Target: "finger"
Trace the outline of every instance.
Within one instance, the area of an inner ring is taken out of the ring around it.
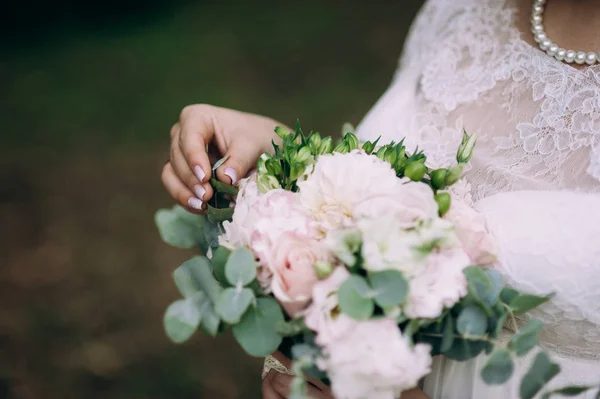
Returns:
[[[286,399],[278,393],[276,391],[272,385],[273,380],[277,373],[275,370],[271,369],[266,376],[263,381],[261,386],[261,390],[263,399]]]
[[[184,158],[190,170],[192,170],[199,180],[204,183],[208,181],[212,174],[210,161],[207,152],[207,146],[212,140],[214,136],[214,108],[208,105],[198,104],[199,105],[188,106],[183,109],[180,117],[181,129],[179,136],[179,144]]]
[[[175,173],[179,178],[198,198],[204,202],[208,201],[213,196],[213,189],[209,182],[201,183],[198,177],[189,167],[178,145],[173,145],[171,153],[171,164]]]
[[[272,380],[271,385],[277,393],[286,398],[289,396],[291,385],[294,377],[283,373],[276,372],[276,374]]]
[[[263,152],[258,146],[247,142],[242,143],[238,141],[233,143],[227,154],[227,159],[216,171],[217,179],[224,183],[234,185],[242,178],[246,177],[249,171],[255,167],[260,156]]]
[[[169,161],[163,168],[161,177],[164,187],[177,203],[191,212],[198,213],[202,212],[204,207],[203,202],[194,195],[178,177],[175,173]]]

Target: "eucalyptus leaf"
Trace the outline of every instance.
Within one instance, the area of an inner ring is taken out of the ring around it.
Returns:
[[[503,349],[501,349],[493,352],[491,356],[490,356],[481,372],[482,379],[489,385],[497,385],[502,384],[509,380],[513,373],[514,367],[514,363],[509,352]]]
[[[210,300],[202,291],[198,291],[190,298],[200,313],[201,314],[200,327],[203,331],[212,336],[216,336],[217,335],[220,323],[220,318],[215,311],[213,303]]]
[[[276,326],[276,330],[278,334],[285,337],[294,336],[298,335],[308,330],[308,329],[304,322],[304,318],[298,318],[294,319],[280,323]]]
[[[514,298],[515,299],[519,295],[518,291],[515,290],[509,287],[504,287],[501,292],[500,295],[500,300],[506,304],[510,304]]]
[[[570,386],[554,390],[549,392],[544,395],[549,398],[553,395],[556,395],[568,397],[577,396],[583,393],[589,391],[587,390],[598,388],[591,386]],[[599,394],[600,396],[600,391]]]
[[[251,306],[244,315],[239,323],[233,326],[233,332],[234,336],[238,342],[246,352],[253,356],[260,357],[264,357],[275,351],[282,342],[282,337],[276,331],[275,326],[284,320],[284,317],[280,306],[275,299],[268,297],[262,297],[257,299],[256,306]]]
[[[560,372],[560,368],[557,364],[553,363],[545,352],[539,352],[528,372],[523,377],[520,386],[520,395],[521,399],[532,399],[544,386],[547,383]]]
[[[191,277],[196,285],[197,289],[203,291],[214,304],[221,293],[222,288],[213,275],[211,263],[209,259],[203,256],[196,256],[183,263],[173,274],[183,276],[187,275]]]
[[[225,265],[225,276],[227,280],[231,285],[236,286],[240,285],[244,286],[252,282],[256,278],[257,264],[253,253],[248,248],[239,248],[232,252]]]
[[[175,301],[166,310],[163,321],[164,323],[164,327],[168,337],[175,343],[180,343],[184,342],[190,338],[199,326],[201,319],[201,314],[198,309],[190,298]]]
[[[482,352],[488,349],[492,345],[485,341],[479,341],[475,340],[465,339],[461,337],[456,337],[453,343],[451,348],[444,353],[445,356],[450,359],[460,361],[464,361],[475,358],[477,356]]]
[[[528,294],[523,294],[516,297],[511,301],[509,305],[512,309],[515,315],[521,315],[537,307],[550,300],[552,296],[539,296]]]
[[[227,288],[220,295],[215,307],[218,315],[226,322],[230,324],[235,324],[239,322],[242,316],[246,311],[254,298],[254,294],[252,290],[248,288],[244,288],[239,290],[235,288]]]
[[[491,284],[490,289],[486,298],[488,305],[492,306],[498,302],[499,298],[501,292],[504,287],[504,280],[501,274],[497,270],[493,269],[483,269],[488,278]]]
[[[228,286],[229,282],[227,280],[225,274],[225,267],[227,260],[231,254],[230,250],[226,248],[221,246],[216,249],[213,253],[212,261],[213,271],[216,278],[223,286]]]
[[[384,307],[396,306],[402,304],[406,299],[408,295],[408,282],[404,277],[401,272],[394,270],[383,270],[385,271],[374,272],[369,274],[368,279],[374,292],[374,300],[379,306]]]
[[[232,218],[234,212],[234,208],[230,207],[222,208],[216,208],[210,205],[208,205],[207,215],[210,222],[215,223],[220,223],[224,221],[230,221]]]
[[[522,356],[526,354],[537,345],[539,334],[544,324],[538,320],[532,319],[524,326],[520,328],[518,332],[512,337],[508,347],[515,352],[518,356]]]
[[[451,348],[454,341],[455,336],[454,327],[454,320],[452,316],[448,315],[445,319],[444,324],[443,335],[441,343],[440,350],[442,353],[445,352]]]
[[[203,230],[206,222],[206,217],[202,215],[196,215],[188,212],[180,206],[175,206],[170,209],[161,209],[156,212],[155,217],[155,222],[162,240],[168,244],[180,248],[192,248],[205,242]]]
[[[469,337],[479,337],[485,335],[487,328],[487,316],[478,306],[471,305],[464,308],[460,313],[457,319],[457,329],[460,334]]]
[[[204,254],[208,254],[210,250],[215,251],[219,246],[219,237],[221,234],[220,228],[218,223],[214,223],[209,220],[206,215],[206,218],[203,230],[204,238],[203,242],[200,245],[204,253]]]
[[[236,187],[223,183],[215,178],[213,176],[209,181],[215,192],[228,195],[235,196],[237,195],[239,191]]]
[[[476,301],[482,305],[487,312],[494,305],[493,298],[494,288],[490,279],[484,270],[478,266],[473,266],[465,268],[464,273],[467,278],[469,295]]]
[[[351,275],[340,287],[338,293],[338,298],[341,311],[356,320],[366,320],[372,316],[374,309],[374,301],[369,297],[370,289],[365,279],[357,275]]]

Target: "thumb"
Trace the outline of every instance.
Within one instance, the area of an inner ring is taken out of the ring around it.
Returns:
[[[254,145],[247,145],[250,143],[244,142],[231,147],[225,156],[227,159],[222,165],[217,168],[216,173],[217,179],[223,183],[234,185],[242,178],[246,177],[250,170],[254,169],[260,156],[262,155],[263,151],[258,147]]]

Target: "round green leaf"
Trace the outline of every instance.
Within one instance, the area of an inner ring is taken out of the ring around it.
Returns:
[[[161,209],[156,212],[155,217],[155,222],[161,237],[167,244],[181,248],[191,248],[197,245],[201,245],[205,244],[203,231],[206,221],[206,217],[202,215],[195,215],[185,211],[182,207],[176,206],[171,209]]]
[[[511,357],[509,352],[505,350],[498,350],[492,353],[481,372],[482,379],[489,385],[497,385],[505,383],[512,375],[514,368],[513,360]]]
[[[168,337],[175,343],[181,343],[190,338],[199,326],[201,319],[201,314],[191,299],[182,299],[174,302],[168,307],[164,316],[164,326]]]
[[[531,367],[523,377],[520,386],[520,397],[523,399],[531,399],[553,378],[560,372],[560,368],[558,364],[553,363],[545,352],[540,352],[536,357]]]
[[[223,286],[228,286],[229,284],[226,278],[225,273],[225,266],[228,259],[232,251],[224,247],[219,247],[214,251],[212,259],[213,271],[216,278]]]
[[[213,275],[211,263],[209,259],[203,256],[196,256],[183,263],[174,273],[175,280],[179,287],[178,279],[192,279],[197,291],[203,291],[214,304],[221,293],[222,288]],[[184,290],[180,286],[180,290],[184,296],[189,296],[190,294],[182,291]]]
[[[257,264],[253,253],[248,248],[239,248],[232,252],[227,261],[225,267],[225,275],[230,284],[234,286],[240,285],[244,286],[253,281],[256,277]]]
[[[203,291],[199,291],[189,298],[194,302],[194,303],[201,315],[200,328],[205,332],[212,336],[216,336],[217,334],[220,323],[220,318],[217,314],[213,304]]]
[[[500,296],[500,300],[506,304],[508,305],[515,298],[520,294],[515,290],[509,287],[504,287],[501,291]]]
[[[518,356],[522,356],[526,354],[537,345],[539,333],[543,327],[543,323],[538,320],[532,319],[515,334],[511,339],[509,346],[510,349],[515,351]]]
[[[407,280],[404,277],[401,272],[394,270],[387,270],[383,271],[370,273],[368,278],[374,292],[373,292],[375,301],[379,306],[384,307],[396,306],[401,304],[407,299],[409,285]]]
[[[479,307],[471,305],[464,308],[460,313],[457,320],[457,330],[462,335],[472,337],[484,336],[487,329],[487,317],[483,311]]]
[[[491,345],[491,344],[485,341],[480,341],[470,340],[458,337],[455,338],[450,349],[443,354],[450,359],[460,361],[465,361],[474,358],[479,355],[483,351],[488,349]]]
[[[216,304],[216,310],[218,315],[226,322],[230,324],[238,323],[244,313],[250,305],[254,296],[253,291],[248,288],[244,288],[238,291],[236,288],[226,288],[221,294]]]
[[[255,307],[250,307],[244,315],[239,323],[233,326],[233,334],[244,350],[252,356],[261,357],[267,356],[276,350],[282,342],[282,337],[276,331],[276,326],[281,322],[285,320],[280,306],[275,299],[268,297],[262,297],[257,299]]]
[[[451,314],[448,315],[445,320],[444,324],[443,335],[440,346],[440,351],[445,352],[451,348],[455,338],[454,325],[454,320]]]
[[[512,308],[515,315],[521,315],[541,305],[551,299],[552,295],[546,296],[539,296],[527,294],[523,294],[516,297],[510,302],[509,306]]]
[[[338,292],[338,297],[340,308],[347,315],[357,320],[363,320],[367,319],[373,314],[374,308],[374,301],[369,297],[370,289],[365,279],[356,275],[351,275],[341,286]]]

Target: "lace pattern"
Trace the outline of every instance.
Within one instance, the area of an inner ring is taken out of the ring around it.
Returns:
[[[394,126],[396,131],[382,137],[382,142],[406,137],[407,146],[423,148],[432,167],[448,166],[455,162],[455,151],[461,139],[463,128],[479,137],[476,151],[466,175],[469,185],[460,189],[465,196],[470,186],[473,201],[477,202],[499,193],[526,190],[600,192],[600,65],[579,70],[555,60],[525,42],[515,25],[516,9],[512,0],[429,0],[421,11],[413,26],[392,85],[359,126],[358,133],[365,139],[374,139]],[[510,284],[534,293],[558,292],[552,302],[531,316],[542,319],[547,325],[541,337],[541,344],[564,356],[600,359],[600,266],[597,259],[578,259],[577,237],[566,237],[574,247],[568,252],[553,252],[554,258],[547,257],[544,264],[527,270],[507,269],[502,270]],[[565,230],[580,228],[565,218]],[[600,237],[594,242],[589,237],[581,245],[599,245]],[[556,237],[554,242],[559,249],[562,241]],[[578,267],[575,272],[564,267]],[[554,280],[548,281],[545,276],[553,276]],[[580,254],[590,254],[582,248]],[[523,236],[524,243],[531,237]]]

